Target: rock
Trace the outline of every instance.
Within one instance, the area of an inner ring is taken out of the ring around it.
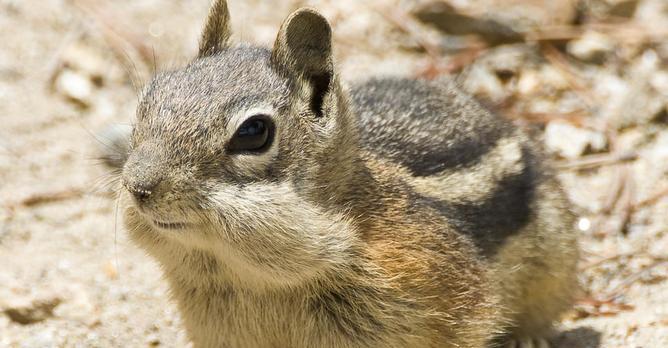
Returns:
[[[503,84],[494,72],[482,66],[474,65],[467,69],[462,85],[465,90],[485,100],[488,100],[496,104],[500,103],[508,97],[508,93],[505,89]]]
[[[523,40],[522,35],[518,33],[508,26],[497,21],[492,18],[476,17],[462,13],[449,4],[442,1],[435,1],[421,6],[415,10],[414,14],[417,19],[424,23],[431,25],[440,30],[448,34],[455,35],[468,35],[475,34],[490,45],[496,45],[520,42]]]
[[[155,347],[160,346],[161,342],[160,339],[157,334],[149,334],[147,338],[147,342],[148,346],[153,347]]]
[[[442,5],[434,5],[445,1],[432,1],[422,7],[428,9],[432,7],[431,12],[439,12],[432,9],[440,7],[440,13],[448,15],[454,12],[458,17],[440,16],[440,26],[458,26],[459,30],[465,29],[479,33],[485,33],[497,39],[502,39],[507,42],[514,42],[517,37],[521,37],[525,33],[542,29],[548,26],[571,24],[577,15],[578,0],[562,0],[558,1],[548,0],[489,0],[467,1],[447,1],[453,9],[449,10]],[[442,23],[448,19],[452,20],[452,24]],[[500,33],[493,33],[494,30],[500,30]]]
[[[617,0],[619,1],[614,1],[611,5],[609,10],[609,14],[616,17],[627,18],[632,18],[635,13],[639,3],[639,0]]]
[[[83,107],[89,107],[91,104],[91,100],[94,86],[90,79],[84,75],[68,69],[66,69],[57,77],[56,84],[56,90],[69,100]]]
[[[97,51],[81,42],[75,42],[67,47],[62,53],[60,59],[60,63],[54,72],[50,82],[55,91],[63,95],[70,101],[84,108],[90,107],[95,89],[103,86],[109,77],[109,62],[101,57]]]
[[[599,152],[604,150],[607,145],[607,140],[603,134],[590,130],[579,128],[565,122],[559,121],[553,121],[547,124],[545,131],[545,142],[547,150],[568,159],[574,159],[579,157],[588,152]]]
[[[75,71],[91,80],[96,86],[101,86],[104,82],[104,77],[108,69],[109,63],[104,59],[92,48],[80,42],[76,42],[68,47],[63,53],[62,60],[66,68],[70,70]]]
[[[624,83],[613,89],[608,88],[608,101],[602,112],[608,119],[611,126],[617,129],[623,129],[652,122],[665,120],[667,114],[668,96],[663,88],[662,75],[658,74],[660,61],[655,51],[647,50],[629,69]]]
[[[608,56],[615,50],[615,43],[606,35],[593,31],[588,31],[579,38],[568,43],[567,50],[572,56],[582,61],[589,63],[594,63],[598,64],[603,63]]]
[[[535,48],[519,44],[500,46],[490,50],[463,71],[458,79],[462,86],[466,91],[494,104],[500,103],[514,92],[515,81],[526,71],[538,71],[543,61]],[[533,87],[537,87],[533,82],[524,80],[525,93]]]
[[[653,27],[664,29],[667,25],[668,27],[668,23],[665,23],[665,14],[668,9],[668,3],[664,0],[642,0],[638,5],[634,14],[634,19],[643,23],[652,23]]]
[[[3,312],[14,322],[24,325],[31,324],[46,320],[54,315],[52,311],[63,301],[59,296],[51,295],[46,297],[36,298],[31,300],[26,298],[15,300],[4,307]]]
[[[655,72],[650,78],[649,82],[651,87],[660,93],[664,96],[668,96],[668,71],[662,70]]]
[[[588,13],[591,17],[598,18],[606,18],[612,16],[620,18],[632,18],[636,12],[637,9],[640,2],[639,0],[590,0],[588,1],[583,1],[582,4],[584,12]]]
[[[517,90],[520,94],[525,95],[531,95],[536,93],[541,85],[541,79],[539,73],[532,69],[530,71],[529,69],[521,73],[519,80],[517,84]]]

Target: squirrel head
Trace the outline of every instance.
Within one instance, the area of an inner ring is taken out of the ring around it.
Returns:
[[[230,44],[230,18],[225,0],[217,0],[211,9],[202,35],[198,57],[183,69],[158,74],[147,86],[140,99],[130,141],[129,154],[123,166],[121,176],[126,224],[132,237],[149,250],[168,240],[192,248],[224,250],[245,273],[258,279],[271,278],[279,282],[311,276],[321,270],[322,262],[336,262],[338,256],[328,255],[327,247],[338,253],[350,237],[342,212],[329,209],[340,200],[358,156],[354,120],[350,114],[347,96],[339,84],[332,55],[332,31],[326,19],[313,9],[300,9],[290,15],[282,24],[272,49]]]

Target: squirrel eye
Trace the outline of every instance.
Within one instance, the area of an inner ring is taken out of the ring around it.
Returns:
[[[267,115],[256,115],[246,120],[237,130],[228,144],[227,149],[234,152],[260,152],[268,148],[271,143],[273,136],[273,124]]]

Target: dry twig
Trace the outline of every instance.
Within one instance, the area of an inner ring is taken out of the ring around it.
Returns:
[[[407,14],[397,9],[376,8],[376,11],[397,28],[411,37],[427,54],[432,60],[437,61],[441,59],[441,51],[437,44],[432,43],[425,39],[425,36],[417,26],[412,18]]]
[[[538,30],[528,32],[524,34],[526,41],[532,42],[543,42],[566,41],[579,38],[586,32],[591,31],[599,32],[610,36],[614,38],[618,41],[628,42],[647,41],[659,42],[664,41],[668,38],[668,31],[654,28],[649,28],[644,24],[632,21],[626,21],[617,23],[589,23],[577,26],[569,25],[561,25],[544,27]]]
[[[621,303],[606,299],[602,300],[593,298],[585,298],[577,301],[576,305],[576,309],[579,313],[579,317],[596,316],[613,316],[618,314],[623,311],[633,310],[635,307],[629,304]]]
[[[5,205],[10,208],[21,207],[32,207],[45,204],[74,199],[82,197],[84,193],[84,190],[77,188],[69,188],[64,190],[51,192],[47,192],[37,193],[29,196],[16,202],[11,202]]]
[[[555,168],[559,170],[579,170],[596,168],[598,167],[618,164],[636,160],[638,157],[637,153],[633,152],[625,152],[621,153],[616,153],[593,155],[586,156],[582,158],[568,161],[560,161],[555,164]]]
[[[663,198],[664,198],[668,196],[668,188],[666,188],[647,198],[634,204],[633,203],[632,210],[635,211],[647,207],[656,203]]]
[[[631,169],[629,164],[624,165],[626,174],[626,179],[624,182],[624,188],[622,196],[619,200],[619,204],[617,206],[616,213],[620,218],[620,222],[617,226],[617,232],[620,232],[626,235],[628,232],[628,228],[631,221],[633,210],[632,208],[635,194],[635,182],[632,175],[629,173]]]
[[[408,35],[417,43],[420,48],[424,50],[429,58],[429,64],[417,75],[428,79],[432,79],[444,73],[451,73],[460,70],[469,64],[479,56],[487,47],[481,40],[472,40],[468,46],[460,52],[450,57],[448,62],[444,64],[443,53],[439,45],[431,42],[425,38],[427,36],[412,17],[406,13],[398,9],[377,8],[376,11],[397,28]]]
[[[585,124],[586,117],[588,116],[588,113],[581,111],[573,111],[575,112],[563,113],[522,113],[516,114],[512,112],[507,112],[510,117],[514,119],[519,119],[530,122],[530,123],[545,124],[555,120],[563,120],[575,125],[581,126]]]
[[[654,261],[649,265],[645,267],[641,270],[631,275],[626,278],[611,290],[608,293],[604,298],[608,301],[613,301],[624,293],[629,287],[651,271],[656,268],[664,265],[668,265],[668,257],[654,257]]]
[[[634,255],[634,253],[620,253],[605,257],[589,263],[585,265],[580,266],[580,270],[585,270],[593,268],[601,265],[608,262],[617,261],[624,258],[629,257]]]

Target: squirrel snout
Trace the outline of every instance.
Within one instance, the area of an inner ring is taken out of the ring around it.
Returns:
[[[163,168],[161,168],[160,163],[154,154],[146,151],[139,150],[130,156],[124,167],[122,177],[122,184],[133,196],[138,203],[144,203],[149,197],[154,196],[159,185],[163,180],[164,176]]]

